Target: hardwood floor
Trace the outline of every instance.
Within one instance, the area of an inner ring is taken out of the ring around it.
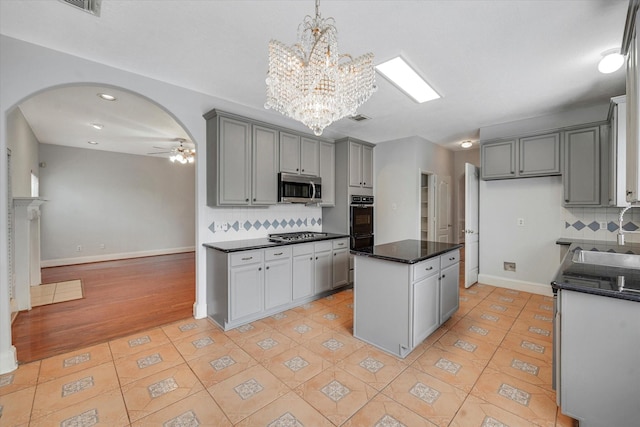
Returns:
[[[52,283],[81,278],[84,291],[84,299],[37,307],[29,311],[20,312],[12,326],[12,340],[16,348],[19,363],[26,363],[106,341],[186,318],[191,316],[195,299],[195,253],[185,253],[42,269],[42,283]]]

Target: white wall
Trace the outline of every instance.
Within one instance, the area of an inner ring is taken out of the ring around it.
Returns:
[[[16,108],[11,111],[7,118],[7,147],[11,150],[12,158],[12,197],[31,197],[31,171],[37,176],[39,175],[38,164],[38,141],[25,119],[21,111]]]
[[[567,215],[562,205],[563,186],[561,176],[480,182],[480,237],[479,282],[544,294],[551,294],[550,283],[560,265],[560,247],[554,242],[567,233],[564,226]],[[480,129],[480,137],[482,141],[607,120],[608,104],[597,106],[488,127]],[[516,263],[516,273],[504,271],[504,261]],[[525,226],[517,226],[517,218],[524,218]]]
[[[386,142],[377,144],[375,148],[375,172],[376,176],[375,201],[375,233],[376,245],[406,239],[420,239],[419,203],[420,199],[420,174],[426,172],[433,173],[439,176],[453,177],[453,152],[423,139],[418,137]],[[451,181],[451,189],[455,187]],[[452,193],[452,199],[456,197]]]
[[[96,150],[66,147],[48,144],[40,144],[40,161],[46,165],[41,168],[40,187],[41,197],[49,200],[41,208],[41,257],[43,266],[61,265],[193,250],[195,249],[195,164],[174,164],[163,158],[116,153]]]

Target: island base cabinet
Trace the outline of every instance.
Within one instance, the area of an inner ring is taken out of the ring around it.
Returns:
[[[407,265],[395,262],[380,260],[375,260],[361,256],[355,256],[354,315],[354,336],[399,357],[404,357],[412,350],[410,334],[409,286],[403,286],[409,278]]]
[[[440,279],[440,322],[441,324],[448,320],[459,308],[459,279],[460,275],[459,270],[459,263],[456,262],[454,265],[442,269]]]
[[[561,290],[559,294],[560,346],[560,381],[556,384],[561,412],[580,421],[580,427],[637,426],[640,415],[640,307],[638,302],[571,291]]]
[[[413,337],[412,348],[420,343],[438,328],[440,324],[439,311],[439,279],[437,273],[413,284],[413,308],[412,312],[413,322]]]

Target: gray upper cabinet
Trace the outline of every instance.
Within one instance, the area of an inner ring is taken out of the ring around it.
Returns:
[[[564,132],[565,144],[565,164],[563,177],[564,191],[564,206],[585,206],[601,204],[601,150],[600,129],[599,125],[586,128],[573,130]]]
[[[483,143],[481,149],[482,166],[481,171],[482,179],[487,180],[545,176],[561,174],[561,141],[559,132]]]
[[[518,176],[523,177],[534,176],[557,175],[561,174],[561,166],[560,157],[561,149],[559,132],[549,134],[520,138],[519,143],[519,161]]]
[[[207,205],[212,206],[235,206],[268,205],[277,204],[277,198],[278,130],[258,125],[234,116],[221,113],[214,110],[206,114],[207,124]]]
[[[326,207],[335,205],[335,145],[332,143],[321,141],[319,147],[319,175],[322,180],[322,201],[321,206]]]
[[[271,205],[277,203],[277,180],[276,178],[278,170],[278,131],[263,126],[253,125],[252,158],[252,195],[251,204],[256,205]]]
[[[483,143],[481,146],[481,176],[483,180],[516,178],[517,139],[500,141]]]
[[[349,186],[356,187],[373,188],[373,146],[350,140],[349,143]]]
[[[315,176],[319,176],[319,141],[308,137],[301,137],[295,134],[284,132],[280,132],[280,166],[279,171],[284,172]]]

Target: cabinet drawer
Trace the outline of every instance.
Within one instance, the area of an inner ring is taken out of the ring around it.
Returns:
[[[230,256],[231,260],[231,267],[256,263],[259,263],[263,261],[263,251],[247,251],[245,252],[241,252],[235,253]]]
[[[349,248],[349,240],[347,239],[336,239],[338,240],[333,240],[333,249]]]
[[[417,281],[423,278],[430,276],[439,272],[440,262],[440,258],[436,257],[416,264],[412,268],[412,281]]]
[[[460,260],[460,254],[459,250],[455,250],[444,254],[440,257],[441,261],[441,265],[440,266],[442,269],[459,262]]]
[[[304,255],[308,255],[313,253],[314,249],[314,245],[311,243],[308,243],[304,244],[297,244],[292,246],[293,256]]]
[[[332,249],[332,242],[330,241],[321,241],[323,242],[318,242],[314,244],[314,248],[315,252],[320,252],[331,251]]]
[[[291,257],[291,247],[287,246],[283,246],[269,249],[265,249],[264,253],[265,255],[265,261],[270,261],[280,259],[285,259]]]

